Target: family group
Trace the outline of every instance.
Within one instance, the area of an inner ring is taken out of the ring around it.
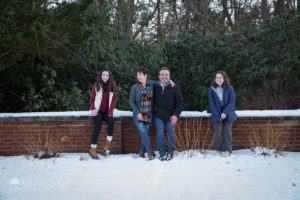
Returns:
[[[171,78],[171,73],[169,69],[165,67],[161,68],[158,74],[159,80],[155,81],[149,80],[147,69],[141,67],[136,69],[136,76],[137,82],[131,88],[129,99],[129,103],[133,113],[133,121],[140,136],[140,147],[138,155],[148,160],[152,160],[158,157],[162,161],[173,159],[174,153],[176,148],[175,127],[180,117],[183,106],[183,97],[179,87]],[[235,111],[235,92],[225,71],[217,71],[213,76],[211,85],[208,89],[209,106],[211,114],[209,118],[212,121],[214,129],[214,143],[213,148],[220,152],[232,153],[232,133],[231,128],[233,123],[237,118]],[[94,126],[94,130],[91,137],[91,147],[88,153],[95,159],[99,158],[97,150],[97,140],[102,127],[102,121],[107,122],[107,134],[104,148],[101,155],[105,156],[109,154],[113,137],[114,125],[113,111],[116,106],[118,97],[117,87],[110,70],[105,69],[100,71],[96,82],[92,87],[90,102],[91,115]],[[150,134],[151,124],[155,124],[156,132],[156,145],[160,155],[156,156],[151,145]],[[222,140],[221,131],[224,130],[224,140]],[[167,135],[167,145],[165,145],[165,131]]]

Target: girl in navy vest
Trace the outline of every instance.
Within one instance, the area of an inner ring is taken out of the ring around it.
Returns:
[[[116,105],[117,101],[117,91],[115,83],[113,79],[112,74],[109,70],[102,70],[99,74],[96,83],[92,87],[90,102],[90,106],[92,118],[94,126],[94,130],[92,134],[91,143],[91,148],[89,152],[93,158],[98,158],[97,153],[97,144],[98,136],[101,130],[102,126],[102,121],[105,121],[107,124],[107,135],[104,149],[103,150],[103,155],[106,155],[110,153],[110,149],[111,143],[113,136],[114,126],[113,111]]]
[[[213,123],[214,131],[214,149],[220,152],[225,151],[232,154],[232,133],[231,128],[233,123],[237,118],[235,111],[235,94],[234,90],[232,86],[230,86],[230,81],[225,71],[219,71],[214,74],[211,86],[208,90],[209,105],[211,113],[210,119]],[[222,143],[222,139],[221,134],[223,128],[224,132],[224,143]]]

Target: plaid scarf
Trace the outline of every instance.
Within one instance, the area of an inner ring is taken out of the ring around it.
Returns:
[[[152,89],[148,80],[145,87],[144,88],[142,84],[139,84],[139,86],[141,93],[141,106],[140,111],[143,117],[143,122],[145,122],[150,123],[150,119],[151,109],[153,93]]]

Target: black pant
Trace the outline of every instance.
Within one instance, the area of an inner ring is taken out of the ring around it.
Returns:
[[[92,144],[97,144],[98,137],[100,132],[101,132],[102,125],[102,121],[105,121],[107,124],[107,134],[108,136],[112,136],[113,135],[114,127],[114,121],[113,117],[108,117],[107,114],[99,111],[97,116],[93,116],[92,118],[94,126],[94,131],[92,135]]]

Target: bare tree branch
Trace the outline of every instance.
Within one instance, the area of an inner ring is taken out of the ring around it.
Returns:
[[[140,34],[144,27],[148,25],[150,20],[151,20],[157,11],[159,7],[159,1],[157,1],[155,8],[151,14],[143,21],[141,25],[138,29],[133,35],[133,39],[134,39]]]

